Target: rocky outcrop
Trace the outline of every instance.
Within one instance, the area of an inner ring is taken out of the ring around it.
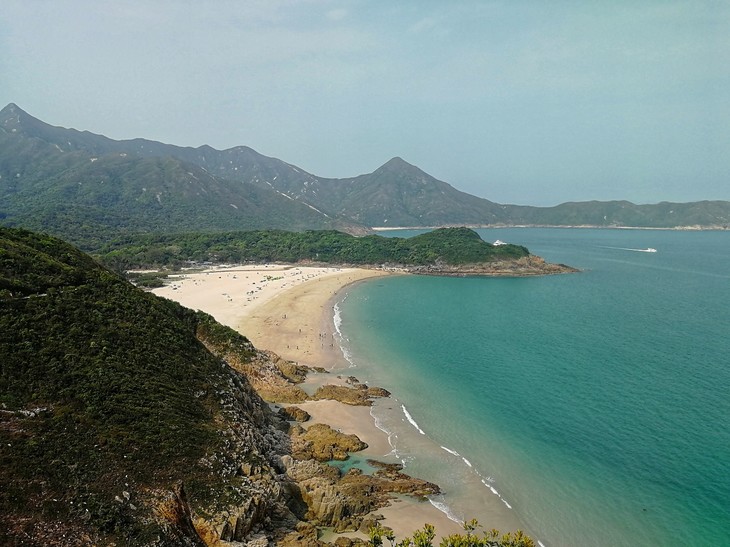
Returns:
[[[400,466],[369,462],[382,468],[372,475],[364,474],[361,470],[353,468],[341,477],[335,468],[312,460],[300,461],[286,455],[282,460],[288,476],[299,486],[302,500],[306,503],[307,509],[305,516],[308,520],[323,526],[332,526],[336,531],[359,530],[366,515],[388,504],[394,493],[405,494],[421,497],[439,493],[438,485],[402,474]]]
[[[301,423],[307,422],[311,417],[309,413],[302,409],[293,405],[288,407],[283,407],[279,409],[278,414],[283,418],[288,421],[292,420]]]
[[[389,392],[383,388],[377,387],[369,387],[364,384],[357,383],[352,387],[337,385],[324,385],[317,389],[312,397],[315,400],[335,400],[349,405],[358,406],[371,406],[373,397],[386,397],[391,396]]]
[[[314,459],[321,462],[336,460],[342,461],[348,459],[348,452],[356,452],[367,448],[367,444],[363,442],[354,434],[344,434],[325,424],[313,424],[307,430],[296,424],[290,429],[291,441],[291,453],[294,458],[300,460]]]
[[[259,352],[254,358],[246,362],[236,362],[230,363],[235,369],[245,374],[251,384],[260,396],[267,401],[279,403],[300,403],[309,399],[308,394],[297,385],[305,379],[309,368],[282,359],[277,355],[271,352]]]
[[[399,267],[401,271],[414,274],[461,277],[468,276],[513,277],[524,277],[578,272],[578,269],[562,264],[547,263],[542,257],[530,255],[514,260],[497,260],[490,262],[471,264],[454,265],[438,262],[427,265],[405,266]]]
[[[309,414],[295,406],[286,406],[273,413],[260,397],[270,402],[293,403],[309,400],[331,399],[354,405],[370,405],[372,397],[389,397],[387,390],[362,384],[354,377],[345,378],[346,385],[325,385],[310,397],[299,386],[311,369],[281,359],[275,353],[254,351],[247,354],[221,353],[229,364],[248,379],[250,396],[229,401],[231,414],[225,422],[238,425],[226,429],[232,454],[216,454],[210,461],[211,467],[219,469],[226,482],[225,496],[220,496],[203,511],[198,509],[191,512],[196,533],[208,545],[227,545],[234,542],[254,542],[262,536],[277,540],[278,545],[306,545],[316,547],[324,545],[317,537],[316,526],[333,527],[336,531],[357,530],[364,526],[363,519],[373,511],[388,504],[394,494],[407,494],[419,497],[439,493],[436,485],[402,474],[400,466],[369,462],[378,470],[370,476],[354,468],[343,475],[326,461],[347,459],[350,453],[362,450],[368,446],[356,436],[344,434],[324,424],[313,424],[306,429],[297,423],[309,420]],[[246,427],[246,413],[253,415],[260,427],[253,429]]]

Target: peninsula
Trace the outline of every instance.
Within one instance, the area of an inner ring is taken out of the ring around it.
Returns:
[[[284,263],[289,264],[354,267],[419,274],[463,276],[468,275],[503,276],[523,276],[575,272],[574,268],[558,264],[550,264],[532,254],[523,246],[511,244],[490,244],[468,227],[438,228],[410,238],[388,237],[373,235],[357,237],[335,230],[295,232],[272,230],[239,232],[147,235],[117,240],[101,248],[98,254],[104,265],[121,272],[134,269],[157,268],[178,268],[195,265]]]

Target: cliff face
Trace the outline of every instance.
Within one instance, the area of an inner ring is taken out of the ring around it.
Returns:
[[[288,400],[308,397],[296,386],[307,370],[255,349],[247,339],[209,317],[139,290],[60,240],[26,231],[0,229],[0,447],[0,545],[152,545],[303,544],[318,545],[315,524],[357,530],[367,513],[385,504],[393,491],[421,495],[437,491],[436,486],[402,475],[398,469],[386,466],[371,477],[354,471],[344,474],[320,461],[362,448],[360,440],[320,427],[305,431],[272,411],[256,390]],[[292,410],[290,414],[304,421],[307,415]]]

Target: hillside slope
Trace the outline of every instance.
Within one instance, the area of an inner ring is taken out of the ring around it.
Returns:
[[[287,480],[281,478],[281,455],[287,453],[288,437],[245,378],[208,350],[200,340],[217,340],[220,346],[243,357],[256,354],[248,340],[217,324],[210,318],[135,288],[72,247],[50,237],[0,227],[0,443],[0,544],[67,545],[86,544],[203,545],[207,536],[239,541],[256,530],[272,534],[290,529],[299,521],[287,506]],[[257,471],[241,473],[244,463]]]
[[[369,475],[356,468],[344,472],[326,463],[368,446],[354,435],[344,434],[318,422],[307,429],[292,420],[305,421],[309,415],[297,408],[280,409],[276,415],[266,402],[289,403],[329,399],[370,406],[372,397],[389,396],[387,391],[351,381],[351,387],[324,385],[311,396],[298,386],[310,369],[253,347],[247,339],[208,316],[136,288],[68,244],[47,235],[0,227],[0,524],[0,544],[58,546],[95,545],[184,546],[265,545],[325,547],[332,544],[318,540],[318,526],[341,531],[368,530],[376,521],[372,513],[389,504],[395,494],[422,497],[439,493],[438,485],[402,474],[400,465],[373,463],[378,469]]]
[[[186,230],[212,231],[271,228],[288,229],[334,228],[361,233],[365,228],[348,220],[326,215],[307,204],[290,198],[272,188],[255,184],[260,178],[271,173],[268,164],[287,166],[278,160],[268,159],[242,147],[219,153],[210,147],[184,148],[143,140],[115,141],[100,135],[52,126],[39,121],[12,104],[0,111],[0,219],[4,224],[44,230],[62,236],[89,249],[112,236],[127,233]],[[224,165],[233,165],[233,159],[248,158],[245,177],[226,179]]]

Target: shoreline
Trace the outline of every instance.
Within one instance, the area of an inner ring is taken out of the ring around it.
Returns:
[[[529,224],[510,225],[502,224],[498,225],[460,224],[455,225],[427,226],[388,227],[382,226],[369,228],[375,232],[383,232],[405,230],[432,230],[445,227],[465,227],[473,229],[500,229],[523,228],[545,228],[568,229],[596,229],[619,230],[647,230],[670,231],[727,231],[729,228],[723,225],[710,226],[698,225],[667,227],[624,226],[584,225],[551,225]]]
[[[272,351],[284,359],[313,367],[323,367],[328,373],[311,373],[300,387],[311,393],[321,384],[344,383],[350,366],[341,349],[334,322],[334,307],[342,298],[343,291],[364,280],[396,274],[379,270],[281,265],[261,265],[257,266],[232,266],[197,272],[182,273],[164,287],[153,290],[155,294],[175,300],[185,306],[209,313],[218,321],[242,333],[260,350]],[[306,401],[295,405],[310,413],[311,419],[302,425],[306,428],[315,423],[325,423],[346,433],[357,435],[369,447],[355,455],[359,460],[372,459],[389,463],[399,463],[387,432],[378,427],[371,406],[352,406],[332,400]],[[464,533],[461,524],[451,519],[445,511],[426,501],[399,496],[387,506],[376,511],[371,515],[383,515],[382,525],[392,528],[398,539],[408,536],[428,522],[436,527],[437,540],[451,534]],[[481,523],[487,528],[496,527],[508,532],[514,523],[499,520]],[[343,535],[364,538],[364,534],[356,532]],[[496,515],[486,507],[486,514]]]

